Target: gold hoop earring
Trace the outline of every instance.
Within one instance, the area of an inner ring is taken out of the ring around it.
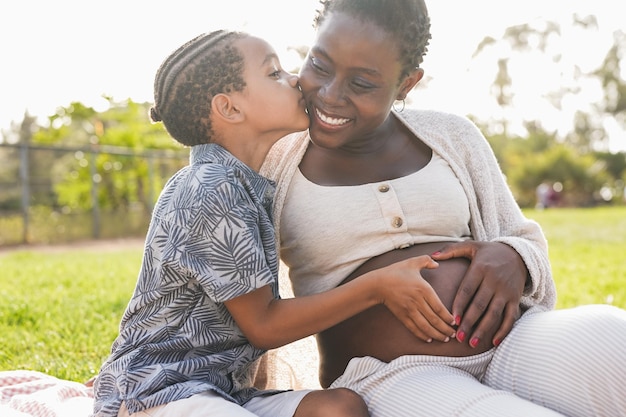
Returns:
[[[395,112],[401,113],[405,108],[405,99],[402,99],[402,105],[400,109],[396,109],[396,105],[395,101],[394,104],[392,106]]]

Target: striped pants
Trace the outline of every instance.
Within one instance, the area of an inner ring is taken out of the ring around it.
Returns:
[[[333,383],[332,387],[348,387],[360,393],[368,404],[372,417],[445,417],[449,416],[468,417],[541,417],[545,416],[598,417],[626,416],[626,310],[606,305],[590,305],[569,309],[546,311],[530,311],[523,315],[501,345],[487,352],[469,357],[445,357],[414,355],[403,356],[387,364],[371,357],[355,358],[349,363],[345,373]]]

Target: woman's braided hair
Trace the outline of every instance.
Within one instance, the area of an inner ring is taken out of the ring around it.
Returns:
[[[329,13],[335,12],[344,13],[349,15],[375,24],[393,36],[397,43],[399,54],[403,69],[401,79],[421,64],[431,38],[430,27],[430,20],[424,0],[319,0],[322,6],[317,12],[313,26],[318,29]]]
[[[243,76],[244,60],[239,50],[233,46],[233,42],[248,35],[241,32],[220,30],[197,36],[180,47],[167,57],[157,71],[154,84],[154,104],[150,110],[150,117],[153,122],[162,121],[169,134],[182,145],[191,146],[210,142],[213,134],[210,118],[211,100],[216,94],[240,91],[244,90],[245,84]]]

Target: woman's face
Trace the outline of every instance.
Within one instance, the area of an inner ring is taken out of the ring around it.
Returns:
[[[396,45],[390,35],[373,23],[359,20],[344,13],[331,13],[318,29],[316,39],[306,58],[300,73],[300,82],[306,101],[311,122],[310,129],[311,138],[317,145],[328,148],[352,148],[367,149],[367,146],[376,146],[377,139],[385,133],[386,122],[392,105],[396,99],[402,99],[421,78],[421,70],[416,81],[411,81],[416,75],[406,77],[399,83],[402,69]]]

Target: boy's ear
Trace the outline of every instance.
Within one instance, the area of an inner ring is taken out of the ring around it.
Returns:
[[[231,123],[238,122],[243,120],[243,114],[239,108],[229,95],[221,93],[214,96],[211,102],[213,116],[221,119],[227,122]]]

